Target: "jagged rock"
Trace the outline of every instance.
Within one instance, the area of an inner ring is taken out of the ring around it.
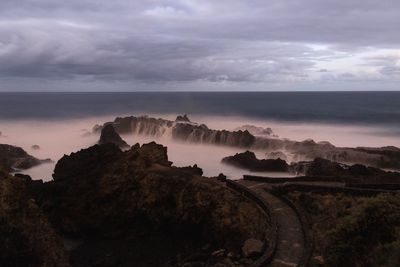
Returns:
[[[236,131],[240,131],[239,130],[245,131],[245,130],[249,131],[252,135],[257,136],[270,136],[277,137],[277,136],[273,134],[273,132],[271,128],[264,128],[252,125],[244,125],[240,127],[238,127],[234,130]]]
[[[1,198],[0,205],[0,260],[1,266],[56,266],[65,267],[70,266],[67,252],[66,252],[60,239],[30,195],[28,191],[28,187],[29,179],[10,176],[0,172],[0,194]]]
[[[188,240],[202,240],[203,244],[212,244],[207,257],[211,257],[211,252],[219,247],[231,251],[240,252],[242,243],[249,238],[265,239],[265,229],[270,225],[265,216],[255,204],[213,179],[200,177],[201,169],[196,166],[184,168],[172,167],[167,155],[167,148],[153,142],[140,146],[138,143],[123,153],[115,144],[96,145],[64,157],[56,164],[53,177],[54,181],[42,184],[42,190],[36,190],[36,198],[57,230],[67,237],[85,237],[84,247],[90,247],[92,238],[96,238],[92,243],[108,243],[109,239],[115,240],[130,237],[137,228],[140,233],[159,228],[158,232],[166,233],[177,230],[175,237],[181,235]],[[73,255],[79,255],[78,251]]]
[[[247,151],[242,153],[238,153],[233,156],[229,156],[222,159],[222,162],[228,164],[232,165],[252,171],[262,171],[281,172],[287,172],[289,167],[285,160],[277,159],[263,159],[261,160],[257,159],[254,153],[249,151]]]
[[[187,114],[185,114],[182,116],[178,115],[176,119],[175,118],[175,122],[191,122],[188,117]]]
[[[25,151],[21,148],[5,144],[0,144],[0,166],[5,170],[10,172],[17,169],[28,169],[35,166],[42,164],[42,163],[51,162],[50,158],[45,160],[40,160],[30,155]]]
[[[264,243],[261,241],[257,239],[249,239],[245,241],[243,246],[242,248],[242,252],[243,256],[247,257],[251,257],[259,255],[263,252]]]
[[[112,143],[116,145],[121,148],[128,148],[129,146],[120,136],[115,130],[112,124],[106,124],[102,129],[100,139],[98,143],[101,144]]]
[[[159,137],[172,131],[172,138],[175,140],[198,143],[204,143],[238,147],[249,149],[275,151],[284,150],[294,156],[294,161],[310,161],[318,157],[334,161],[351,164],[357,163],[379,168],[395,169],[400,170],[400,149],[394,147],[372,148],[356,148],[336,147],[330,143],[324,142],[317,143],[310,139],[301,142],[285,139],[279,139],[274,136],[255,136],[247,130],[230,131],[209,129],[205,124],[199,125],[195,123],[176,123],[170,120],[152,118],[147,116],[136,117],[132,116],[131,117],[117,118],[111,122],[118,133],[128,133]],[[103,126],[95,126],[94,132],[98,132]]]

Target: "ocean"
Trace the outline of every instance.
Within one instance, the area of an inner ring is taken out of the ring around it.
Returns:
[[[94,125],[113,120],[116,116],[147,115],[174,120],[177,115],[187,114],[192,121],[206,124],[209,128],[233,130],[237,127],[248,124],[264,127],[270,127],[278,137],[301,141],[310,138],[316,141],[328,141],[337,146],[355,147],[360,146],[378,147],[385,146],[400,146],[400,92],[137,92],[135,93],[0,93],[0,142],[22,147],[29,153],[39,158],[51,158],[55,163],[46,164],[24,171],[35,179],[50,180],[56,161],[64,155],[95,144],[100,136],[89,134]],[[154,140],[167,146],[170,160],[177,166],[184,166],[196,164],[203,168],[205,175],[213,176],[223,172],[231,178],[239,178],[248,172],[219,163],[222,158],[242,151],[237,148],[218,147],[206,145],[182,144],[163,139]],[[154,139],[144,136],[122,136],[129,144],[150,142]],[[265,152],[259,150],[256,155],[260,158],[265,157]],[[40,145],[40,150],[33,149],[31,145]]]
[[[400,92],[133,92],[131,93],[0,93],[0,119],[48,119],[77,118],[127,113],[155,113],[203,115],[236,116],[251,118],[293,122],[316,122],[365,125],[383,125],[399,130],[400,126]]]

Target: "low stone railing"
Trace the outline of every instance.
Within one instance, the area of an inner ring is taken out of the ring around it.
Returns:
[[[270,205],[262,199],[255,193],[246,187],[234,181],[230,180],[226,180],[226,186],[236,191],[247,198],[255,202],[264,212],[268,217],[273,229],[272,228],[272,232],[269,228],[266,232],[266,237],[269,237],[269,243],[263,254],[250,266],[252,267],[264,267],[271,262],[275,254],[277,246],[278,236],[278,225],[275,219],[272,215]]]

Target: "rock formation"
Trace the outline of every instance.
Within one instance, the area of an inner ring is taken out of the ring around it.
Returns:
[[[178,115],[176,119],[175,118],[175,122],[191,122],[188,117],[187,114],[185,114],[182,116]]]
[[[239,130],[243,131],[247,130],[248,131],[253,135],[255,136],[259,136],[278,137],[278,136],[274,134],[271,128],[265,128],[252,125],[243,125],[243,126],[235,128],[235,131],[239,131]]]
[[[284,151],[290,154],[294,161],[311,160],[319,157],[338,162],[350,164],[357,163],[380,168],[396,169],[400,171],[400,149],[394,147],[372,148],[355,148],[337,147],[327,142],[323,142],[317,143],[312,140],[306,140],[301,142],[273,137],[263,136],[256,136],[252,134],[247,130],[230,131],[209,129],[205,124],[200,125],[192,122],[178,122],[162,119],[158,119],[145,116],[138,117],[130,116],[132,117],[117,118],[112,122],[107,122],[113,124],[115,129],[119,133],[127,133],[151,136],[157,138],[172,132],[172,139],[181,141],[212,144],[230,146],[262,151],[267,152]],[[101,130],[102,126],[95,126],[93,130],[98,133]]]
[[[30,181],[28,188],[31,195],[26,197],[35,199],[58,234],[68,240],[73,240],[78,244],[70,249],[70,259],[72,266],[143,266],[180,266],[184,264],[201,264],[209,266],[232,266],[234,261],[239,262],[238,266],[251,265],[252,259],[242,255],[242,248],[246,240],[253,239],[259,240],[265,245],[269,244],[266,234],[270,221],[254,203],[228,188],[215,178],[206,178],[201,176],[202,170],[196,166],[180,168],[173,167],[167,156],[167,148],[153,142],[141,146],[137,143],[124,153],[113,143],[93,146],[64,157],[56,164],[53,176],[54,180],[50,182]],[[57,252],[64,259],[63,248],[54,244],[55,251],[48,248],[50,256]],[[34,257],[42,256],[39,252],[33,252]],[[47,231],[44,226],[40,233]],[[22,197],[15,194],[16,199]]]
[[[394,172],[386,171],[376,168],[372,167],[368,167],[360,164],[348,165],[342,164],[321,158],[317,158],[312,161],[308,162],[304,162],[294,163],[290,166],[291,171],[295,172],[298,174],[303,174],[306,176],[315,177],[319,177],[322,179],[325,177],[331,177],[339,179],[349,183],[375,183],[379,184],[384,183],[400,183],[400,172]]]
[[[246,169],[252,171],[258,171],[281,172],[285,172],[289,170],[289,165],[283,160],[279,159],[264,159],[260,160],[256,158],[254,152],[247,151],[242,153],[238,153],[233,156],[229,156],[222,159],[223,163],[232,165],[241,168]]]
[[[99,144],[103,144],[110,143],[114,144],[119,147],[123,149],[125,148],[129,148],[129,146],[120,136],[115,130],[112,124],[107,124],[102,128],[99,142],[97,143]]]
[[[22,178],[12,176],[0,171],[0,262],[1,266],[56,266],[65,267],[70,266],[68,255],[63,246],[62,242],[46,218],[28,192],[28,187],[29,181]]]
[[[44,160],[40,160],[30,155],[25,151],[21,148],[5,144],[0,144],[0,166],[5,170],[10,172],[14,170],[27,169],[41,164],[45,162],[50,162],[50,159]]]

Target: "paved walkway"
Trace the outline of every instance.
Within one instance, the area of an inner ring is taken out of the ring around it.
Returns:
[[[304,238],[299,219],[295,211],[284,202],[278,198],[264,190],[266,183],[243,180],[240,180],[239,183],[247,187],[257,193],[261,197],[270,205],[272,214],[275,218],[278,224],[278,236],[277,249],[274,258],[268,266],[277,267],[296,267],[300,261],[304,250]]]

